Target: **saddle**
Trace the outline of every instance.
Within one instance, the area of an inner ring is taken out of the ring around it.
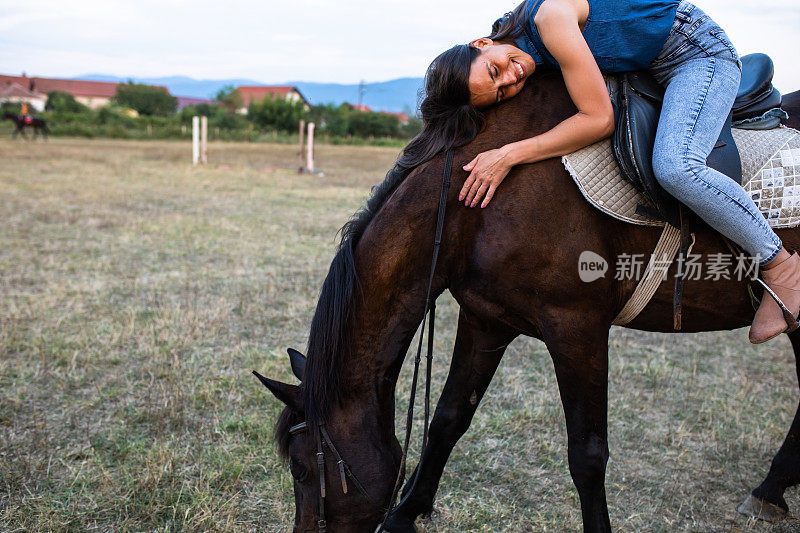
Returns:
[[[745,129],[770,129],[778,126],[781,118],[788,118],[785,112],[780,109],[782,101],[781,93],[772,84],[774,72],[774,64],[767,54],[755,53],[742,57],[742,77],[736,100],[733,106],[733,126]]]
[[[26,115],[22,117],[22,121],[25,125],[29,126],[33,124],[33,117],[29,115]]]
[[[681,236],[679,267],[683,264],[692,242],[692,233],[708,226],[704,221],[662,188],[655,178],[652,165],[653,148],[665,90],[646,70],[618,74],[606,80],[615,114],[616,129],[612,141],[613,153],[622,173],[653,205],[639,204],[636,209],[637,213],[672,225],[680,230]],[[731,128],[734,122],[738,123],[767,122],[774,122],[773,128],[780,122],[779,114],[772,112],[781,105],[781,95],[772,85],[774,67],[771,59],[766,54],[750,54],[742,58],[742,79],[736,99],[718,140],[707,159],[707,164],[740,184],[742,180],[742,167],[739,152],[733,139]],[[680,329],[683,274],[680,267],[676,279],[673,305],[675,330]]]
[[[662,188],[655,178],[652,167],[652,155],[658,121],[665,90],[646,70],[618,74],[608,79],[608,86],[615,114],[616,127],[612,142],[614,154],[624,176],[646,195],[652,206],[640,205],[636,210],[640,214],[669,223],[680,229],[679,202]],[[770,111],[780,108],[781,95],[772,85],[774,66],[772,61],[766,54],[750,54],[742,58],[742,79],[736,99],[718,140],[707,160],[708,165],[733,179],[741,185],[741,162],[731,131],[732,125],[760,118]],[[697,218],[698,223],[702,224],[701,219]]]

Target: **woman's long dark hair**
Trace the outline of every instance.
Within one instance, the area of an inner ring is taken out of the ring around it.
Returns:
[[[383,181],[374,187],[366,205],[343,226],[339,246],[323,285],[312,322],[307,349],[307,364],[303,381],[305,417],[311,427],[326,420],[332,406],[339,401],[341,390],[338,383],[342,365],[347,361],[352,344],[351,333],[354,308],[353,301],[361,289],[355,266],[355,246],[375,215],[413,169],[447,149],[465,145],[477,136],[484,124],[484,114],[471,103],[468,81],[471,65],[474,59],[480,55],[480,50],[468,45],[458,45],[438,56],[427,69],[425,80],[425,96],[420,106],[424,128],[407,146]],[[493,24],[491,38],[510,38],[522,19],[522,5]],[[281,452],[286,455],[289,427],[299,419],[297,414],[287,409],[280,418],[276,431]]]
[[[483,125],[483,116],[477,108],[470,103],[470,94],[468,82],[471,63],[480,54],[479,50],[468,45],[457,45],[439,55],[428,67],[425,78],[425,96],[420,105],[420,112],[423,123],[423,129],[405,148],[395,165],[404,171],[412,169],[445,150],[466,144],[476,137]]]
[[[401,181],[415,168],[443,151],[465,145],[474,139],[483,127],[484,114],[471,103],[468,82],[471,64],[480,54],[480,50],[467,44],[455,46],[441,54],[428,67],[425,78],[424,98],[419,106],[424,128],[405,148],[387,177],[391,182]],[[489,38],[495,41],[510,40],[520,35],[528,12],[525,8],[528,2],[524,1],[513,10],[494,22]]]
[[[507,13],[502,17],[496,20],[492,26],[491,34],[487,37],[495,41],[501,41],[513,39],[520,36],[524,30],[524,25],[527,21],[530,12],[527,8],[531,2],[524,1],[512,11]]]

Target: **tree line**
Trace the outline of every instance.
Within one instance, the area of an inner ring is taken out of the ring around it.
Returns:
[[[118,85],[116,94],[109,105],[93,110],[79,102],[69,93],[56,91],[49,93],[44,116],[55,135],[75,135],[89,137],[143,138],[168,138],[189,136],[192,116],[208,116],[211,137],[228,140],[267,140],[291,142],[291,137],[296,137],[300,121],[315,122],[317,134],[332,142],[341,143],[351,142],[396,143],[412,138],[421,130],[421,121],[412,115],[407,124],[401,124],[398,116],[388,113],[361,111],[347,103],[339,105],[328,104],[312,106],[275,96],[252,102],[245,108],[241,94],[232,85],[221,89],[212,102],[186,107],[178,111],[178,101],[163,88],[130,82]],[[3,104],[4,109],[19,109],[19,104]]]

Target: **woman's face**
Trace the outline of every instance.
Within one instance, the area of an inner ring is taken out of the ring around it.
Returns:
[[[514,45],[498,43],[486,38],[474,40],[471,45],[480,49],[481,53],[471,64],[469,80],[469,87],[472,104],[478,107],[486,107],[505,100],[514,96],[521,90],[526,80],[535,70],[535,62],[531,56]]]

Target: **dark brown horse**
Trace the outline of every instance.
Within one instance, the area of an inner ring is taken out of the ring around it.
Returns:
[[[485,129],[472,143],[456,151],[441,253],[433,282],[434,295],[448,289],[460,305],[457,335],[449,376],[437,405],[415,488],[390,518],[389,531],[413,531],[416,516],[431,511],[441,474],[453,447],[467,428],[509,343],[520,334],[543,340],[552,357],[567,423],[569,469],[578,491],[585,531],[610,531],[604,481],[607,458],[607,388],[609,331],[612,321],[635,289],[636,280],[616,280],[610,275],[586,284],[579,279],[578,257],[586,249],[610,259],[621,254],[651,254],[662,229],[630,225],[604,214],[586,202],[558,158],[514,168],[489,208],[481,210],[461,207],[456,198],[467,173],[460,169],[478,153],[544,132],[576,111],[560,76],[545,73],[537,74],[517,97],[489,111]],[[423,313],[444,160],[443,154],[417,168],[399,183],[389,178],[377,187],[366,207],[344,228],[342,242],[325,280],[311,328],[307,360],[295,352],[291,365],[302,381],[300,387],[263,379],[268,388],[287,405],[275,430],[281,451],[290,458],[296,503],[295,531],[319,531],[320,503],[330,532],[374,531],[389,500],[402,453],[395,434],[395,385],[401,365]],[[749,325],[754,314],[744,281],[724,280],[687,282],[683,299],[683,332],[737,329]],[[800,481],[800,411],[763,484],[754,491],[757,503],[771,503],[773,512],[786,508],[782,492]],[[644,311],[626,327],[655,332],[672,332],[672,283],[664,283]],[[719,235],[709,230],[699,234],[693,252],[702,255],[729,251]],[[325,424],[331,441],[354,477],[340,471],[335,452],[319,438],[318,424]],[[800,229],[779,231],[787,249],[800,248]],[[800,362],[800,329],[790,339]],[[366,494],[354,488],[353,478],[359,480]],[[350,489],[345,495],[340,477],[346,478]],[[321,479],[318,458],[325,464]]]
[[[26,138],[25,128],[30,127],[34,128],[34,133],[33,138],[36,139],[40,133],[41,133],[46,140],[49,132],[46,122],[42,119],[34,117],[31,119],[29,123],[21,116],[6,111],[3,115],[3,120],[11,120],[15,125],[15,129],[12,133],[12,138],[16,138],[17,134],[21,134],[23,138]]]
[[[789,119],[783,123],[786,125],[795,128],[800,129],[800,91],[796,91],[794,92],[783,96],[782,101],[782,107],[789,115]]]

